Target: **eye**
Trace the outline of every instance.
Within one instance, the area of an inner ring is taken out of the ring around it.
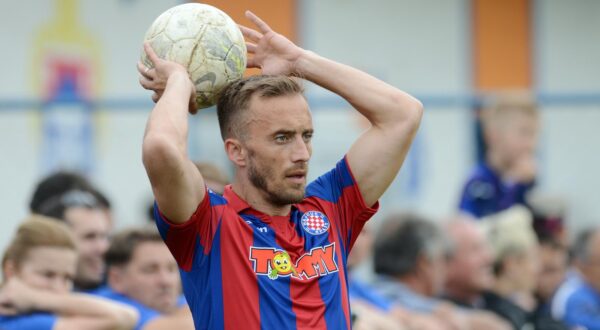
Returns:
[[[276,260],[276,264],[279,265],[281,265],[281,261],[280,260]]]
[[[289,138],[287,135],[281,134],[279,134],[274,137],[275,141],[279,143],[283,143],[288,142]]]
[[[313,136],[313,132],[307,132],[303,134],[303,139],[308,142],[309,141],[311,140]]]

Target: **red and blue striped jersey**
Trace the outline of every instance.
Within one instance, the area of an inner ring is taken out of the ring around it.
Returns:
[[[304,201],[293,205],[289,216],[269,216],[253,209],[228,186],[222,197],[209,191],[189,220],[183,224],[172,224],[156,209],[155,216],[160,233],[179,265],[184,293],[192,312],[196,329],[351,329],[346,263],[347,256],[366,221],[377,211],[378,203],[371,207],[366,206],[345,158],[330,171],[308,185]]]

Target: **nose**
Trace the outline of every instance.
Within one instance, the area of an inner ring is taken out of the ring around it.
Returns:
[[[310,142],[306,142],[302,137],[298,137],[295,141],[293,145],[293,153],[292,151],[293,162],[307,162],[310,158],[312,149],[311,148]]]
[[[171,287],[175,286],[178,278],[178,276],[177,272],[172,271],[168,269],[163,269],[159,271],[158,278],[157,278],[159,285],[163,286],[164,287]]]
[[[98,237],[95,242],[95,251],[96,251],[98,255],[104,255],[107,251],[109,247],[110,244],[107,236],[101,236],[103,237]]]

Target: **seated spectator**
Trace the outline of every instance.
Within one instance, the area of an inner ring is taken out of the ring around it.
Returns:
[[[58,171],[43,178],[35,187],[29,207],[31,212],[37,214],[43,214],[41,209],[48,200],[62,195],[71,190],[85,191],[93,195],[99,205],[107,214],[112,225],[112,219],[111,204],[108,198],[99,190],[85,177],[79,173],[67,171]]]
[[[374,284],[378,291],[386,297],[393,303],[401,306],[416,314],[426,315],[444,325],[443,329],[506,329],[505,323],[494,316],[483,313],[463,311],[453,304],[443,301],[437,297],[442,294],[445,281],[445,266],[448,249],[446,238],[438,227],[421,217],[408,214],[393,217],[384,223],[375,245],[374,265],[375,271],[378,276]]]
[[[533,217],[530,211],[523,206],[516,205],[497,214],[483,218],[482,223],[487,230],[487,237],[491,245],[495,256],[494,269],[496,280],[491,292],[487,292],[484,296],[486,308],[500,314],[510,321],[515,329],[522,329],[526,327],[533,329],[553,330],[567,329],[563,324],[552,319],[549,314],[536,313],[537,309],[537,302],[534,296],[534,292],[539,275],[538,241],[532,226]]]
[[[44,330],[91,329],[132,329],[138,318],[137,312],[129,307],[85,294],[71,292],[77,261],[76,244],[68,228],[61,223],[39,216],[32,216],[20,225],[15,236],[4,253],[2,267],[4,282],[0,290],[0,330],[25,330],[29,329]]]
[[[530,191],[534,184],[536,173],[535,151],[537,142],[539,118],[536,106],[529,96],[514,93],[497,95],[495,100],[481,112],[481,124],[486,148],[484,158],[471,173],[463,189],[460,205],[460,209],[478,218],[499,212],[516,204],[526,205],[526,194]]]
[[[448,257],[446,267],[445,298],[464,308],[481,311],[488,310],[501,317],[503,316],[488,308],[486,298],[494,283],[493,268],[493,257],[491,249],[487,242],[483,231],[474,219],[462,214],[450,220],[446,226],[446,230],[451,248]]]
[[[106,261],[108,269],[108,286],[94,293],[101,296],[135,307],[141,316],[135,329],[151,330],[164,329],[193,329],[194,325],[190,311],[181,293],[181,283],[176,262],[167,247],[163,242],[155,227],[144,227],[125,230],[115,235],[106,256]]]
[[[371,256],[373,241],[373,236],[368,226],[365,226],[355,242],[352,250],[348,257],[348,281],[350,302],[354,318],[353,329],[375,329],[382,330],[405,329],[404,320],[398,317],[401,312],[386,299],[373,290],[372,286],[366,282],[359,279],[355,273],[358,266]]]
[[[66,193],[49,198],[40,206],[39,214],[61,220],[68,224],[74,234],[79,253],[78,269],[74,280],[76,290],[83,291],[90,291],[99,287],[104,282],[105,271],[104,254],[107,250],[109,245],[110,219],[100,203],[90,192],[79,190],[71,190]]]
[[[577,238],[573,247],[573,252],[576,266],[580,276],[574,278],[568,281],[565,291],[565,296],[560,298],[564,301],[564,311],[560,312],[563,321],[571,328],[581,328],[591,330],[596,330],[600,329],[600,230],[595,228],[582,232]],[[560,289],[555,299],[559,298]]]
[[[540,239],[539,259],[540,265],[539,274],[537,280],[536,295],[538,307],[537,308],[537,313],[551,316],[550,306],[554,296],[561,284],[565,281],[567,272],[568,262],[568,251],[564,246],[554,239],[546,237]]]

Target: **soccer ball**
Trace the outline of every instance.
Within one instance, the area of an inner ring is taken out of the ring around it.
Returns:
[[[246,48],[243,36],[235,22],[224,12],[210,5],[195,3],[187,3],[170,8],[160,15],[152,24],[146,33],[145,38],[159,57],[182,64],[187,70],[196,88],[196,102],[199,109],[209,107],[216,103],[219,92],[230,82],[241,78],[246,66]],[[153,66],[142,50],[142,61],[147,68]]]

